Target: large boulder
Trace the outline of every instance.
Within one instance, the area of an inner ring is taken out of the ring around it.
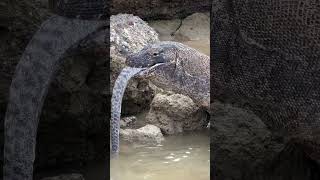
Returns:
[[[115,81],[122,69],[126,67],[125,60],[128,54],[137,52],[141,49],[148,44],[154,43],[159,41],[158,35],[148,24],[138,17],[130,14],[118,14],[120,15],[111,16],[110,21],[110,42],[111,70],[110,74],[111,76],[110,80],[111,85],[110,88],[112,89]],[[153,96],[153,92],[149,85],[148,81],[141,79],[136,79],[134,78],[129,81],[123,100],[123,104],[127,104],[123,108],[123,115],[137,113],[147,108],[151,101]]]
[[[197,130],[203,129],[207,125],[207,121],[205,112],[198,107],[193,101],[192,99],[186,96],[179,94],[172,94],[170,95],[158,93],[154,98],[151,104],[150,109],[146,117],[147,123],[153,124],[157,126],[161,129],[164,134],[171,134],[180,133],[184,131]]]
[[[175,33],[175,37],[177,40],[184,41],[190,41],[207,40],[209,43],[210,39],[207,37],[210,37],[210,17],[209,13],[195,13],[183,19],[181,26]]]
[[[171,20],[157,20],[149,21],[148,23],[159,35],[159,39],[162,41],[173,41],[175,40],[175,36],[174,36],[176,32],[180,27],[183,20],[181,19],[173,19]]]
[[[158,38],[158,34],[144,21],[140,17],[129,14],[120,14],[111,16],[110,21],[110,46],[111,50],[114,49],[123,55],[125,52],[129,53],[133,53],[138,51],[142,49],[145,45],[159,41]]]

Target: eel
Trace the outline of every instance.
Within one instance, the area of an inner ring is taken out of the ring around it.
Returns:
[[[114,85],[113,90],[111,101],[111,153],[111,158],[117,157],[119,152],[119,135],[120,125],[121,111],[122,99],[129,80],[135,75],[145,69],[146,68],[137,68],[125,67],[121,72],[116,80]]]
[[[4,155],[3,180],[33,180],[33,164],[35,159],[35,155],[37,128],[43,104],[48,91],[49,85],[60,66],[64,57],[80,49],[82,44],[90,45],[88,47],[96,47],[99,49],[107,47],[104,41],[107,27],[107,22],[102,18],[106,17],[103,10],[106,6],[104,0],[82,0],[78,1],[72,0],[67,1],[55,1],[58,11],[61,15],[54,15],[43,23],[28,44],[16,68],[11,85],[10,90],[9,100],[5,116],[4,131]],[[92,7],[87,12],[86,7]],[[97,11],[90,11],[95,8]]]

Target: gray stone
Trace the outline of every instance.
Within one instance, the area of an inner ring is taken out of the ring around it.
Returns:
[[[195,13],[183,19],[161,20],[156,20],[148,22],[151,27],[155,29],[158,32],[160,41],[175,41],[182,42],[187,45],[193,48],[197,49],[203,53],[210,55],[210,18],[209,13]]]
[[[172,20],[162,20],[150,21],[148,22],[149,26],[151,26],[159,35],[159,39],[162,41],[173,41],[175,38],[174,34],[179,28],[182,21],[181,19],[174,19]]]
[[[120,137],[127,142],[132,143],[153,145],[160,144],[164,139],[164,138],[161,132],[160,128],[157,128],[159,127],[153,125],[147,124],[147,125],[138,129],[121,129],[120,132]]]
[[[129,117],[125,117],[121,118],[120,123],[120,128],[124,128],[133,126],[137,119],[135,116],[131,116]]]
[[[115,48],[121,54],[126,54],[125,52],[133,53],[138,51],[142,49],[145,45],[159,41],[158,35],[147,23],[137,16],[130,14],[119,14],[111,16],[110,21],[110,39],[111,49]]]
[[[210,15],[207,13],[195,13],[187,17],[182,21],[182,25],[181,26],[177,31],[175,35],[175,38],[180,41],[188,41],[207,40],[209,43],[210,39],[207,37],[210,37]]]
[[[203,129],[207,124],[206,120],[206,116],[202,110],[194,103],[192,99],[186,96],[179,94],[165,95],[167,94],[156,94],[151,104],[151,106],[146,118],[148,122],[157,126],[161,129],[163,133],[167,134],[171,134],[180,133],[187,130],[196,130]]]

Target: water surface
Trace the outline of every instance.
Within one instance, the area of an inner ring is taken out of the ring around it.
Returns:
[[[204,132],[198,132],[186,133],[179,135],[167,136],[162,144],[153,146],[146,146],[135,144],[128,145],[124,143],[120,143],[120,153],[118,159],[111,159],[111,176],[112,180],[176,180],[180,179],[187,180],[209,180],[210,176],[210,161],[209,134],[205,129]]]
[[[206,55],[210,56],[210,41],[208,40],[194,40],[192,41],[178,41],[195,49],[202,53],[206,54]]]

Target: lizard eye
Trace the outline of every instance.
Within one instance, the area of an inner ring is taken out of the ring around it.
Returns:
[[[153,55],[154,56],[158,56],[160,54],[158,52],[154,52]]]

